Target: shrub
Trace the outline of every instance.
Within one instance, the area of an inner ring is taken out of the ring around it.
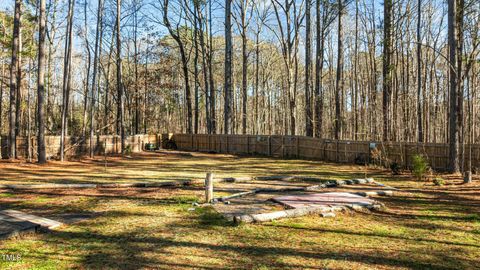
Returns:
[[[171,150],[177,150],[177,146],[175,142],[176,141],[170,140],[166,143],[166,147],[164,148]]]
[[[368,157],[365,153],[362,153],[358,154],[355,158],[355,164],[360,165],[364,165],[368,164]]]
[[[436,177],[433,181],[433,183],[437,186],[441,186],[445,185],[445,181],[444,179],[440,177]]]
[[[382,155],[381,151],[377,148],[375,148],[370,151],[371,160],[373,163],[373,164],[378,166],[382,165]]]
[[[379,148],[375,148],[370,151],[371,159],[372,163],[377,166],[381,166],[385,168],[389,168],[392,162],[388,157],[388,153],[386,152],[382,152]]]
[[[395,175],[399,175],[401,170],[400,165],[396,162],[394,162],[390,164],[390,169],[392,174]]]
[[[419,181],[423,180],[424,176],[428,169],[428,164],[426,160],[422,155],[417,154],[415,155],[414,155],[412,159],[413,169],[413,173],[417,178]]]
[[[130,145],[126,145],[124,152],[126,155],[131,155],[132,153],[132,146]]]
[[[396,162],[392,162],[394,163],[391,163],[390,168],[392,172],[393,175],[399,175],[401,170],[400,164]]]
[[[148,151],[154,151],[156,149],[156,145],[152,143],[146,143],[145,145],[145,149]]]

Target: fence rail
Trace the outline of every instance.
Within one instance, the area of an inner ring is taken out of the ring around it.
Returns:
[[[395,162],[404,167],[410,167],[412,158],[416,154],[420,154],[426,157],[431,167],[436,170],[446,170],[448,166],[448,144],[421,143],[355,141],[340,141],[299,136],[237,135],[173,134],[172,138],[180,150],[211,152],[253,155],[262,155],[276,157],[310,159],[344,163],[351,163],[376,160],[383,161]],[[476,144],[472,146],[472,167],[480,167],[480,145]],[[469,145],[465,145],[466,158],[468,156]]]

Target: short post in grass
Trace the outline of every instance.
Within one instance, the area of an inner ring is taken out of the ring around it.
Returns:
[[[207,173],[205,180],[205,191],[206,203],[211,203],[213,200],[213,173],[209,172],[210,173]]]
[[[106,173],[107,170],[107,140],[109,139],[105,138],[104,141],[104,167]]]

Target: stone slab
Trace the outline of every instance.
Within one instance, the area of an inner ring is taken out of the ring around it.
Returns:
[[[50,229],[54,229],[58,227],[64,225],[62,224],[64,223],[53,220],[25,213],[20,211],[8,209],[9,210],[1,210],[0,212],[0,216],[2,216],[6,219],[21,221],[23,221],[33,223],[45,228]]]
[[[342,206],[352,206],[356,205],[361,206],[373,206],[375,203],[375,201],[371,199],[355,194],[343,192],[330,192],[326,193],[317,193],[311,194],[293,195],[274,197],[272,200],[290,208],[319,207]]]
[[[20,235],[25,233],[36,232],[40,225],[31,222],[19,220],[15,218],[9,216],[5,216],[0,214],[0,239],[5,239]]]

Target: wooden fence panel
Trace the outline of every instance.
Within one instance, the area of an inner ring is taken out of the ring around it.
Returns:
[[[106,152],[107,154],[120,153],[121,149],[121,141],[119,136],[111,135],[102,136],[96,136],[93,141],[95,154],[102,154]],[[88,138],[67,136],[65,139],[65,152],[66,156],[79,156],[88,154],[90,147],[90,139]],[[33,158],[37,157],[37,144],[36,137],[31,136],[29,144],[26,137],[17,137],[16,143],[17,157],[21,158],[25,158],[28,156],[29,148]],[[135,135],[133,136],[127,136],[125,140],[125,145],[130,148],[132,152],[139,152],[143,151],[144,143],[149,142],[157,143],[156,135]],[[50,158],[60,156],[60,136],[45,136],[47,157]],[[8,138],[2,135],[0,144],[2,157],[5,158],[8,156]]]
[[[405,167],[411,167],[412,158],[416,153],[425,156],[433,169],[440,170],[446,170],[448,166],[448,145],[444,144],[392,142],[346,141],[338,141],[300,136],[260,135],[195,135],[173,134],[172,138],[176,143],[179,149],[190,151],[213,151],[219,153],[264,155],[268,156],[285,158],[291,157],[320,160],[332,162],[352,163],[363,160],[369,160],[376,156],[372,152],[372,147],[377,149],[377,154],[384,160],[391,162],[395,162]],[[480,146],[477,144],[472,146],[472,161],[473,167],[480,167]],[[469,157],[468,144],[465,148],[466,157]]]
[[[254,140],[251,142],[255,144],[255,150],[253,153],[253,154],[264,155],[269,155],[269,136],[254,136]]]
[[[297,144],[299,156],[299,158],[316,159],[324,160],[324,140],[319,140],[314,138],[306,137],[297,137]]]
[[[217,153],[221,153],[221,140],[219,136],[209,136],[210,138],[210,144],[212,148],[213,151]]]
[[[294,136],[284,136],[283,139],[283,157],[297,157],[297,146],[296,141],[297,143],[297,138]]]
[[[299,136],[237,135],[175,134],[131,135],[126,138],[125,143],[134,152],[143,151],[144,143],[154,143],[166,147],[168,140],[174,140],[179,150],[225,153],[263,155],[284,158],[290,157],[320,160],[335,162],[352,163],[361,158],[368,159],[372,158],[371,146],[375,146],[381,156],[390,162],[396,162],[405,167],[411,167],[412,158],[416,154],[420,154],[426,157],[431,167],[437,170],[446,170],[448,166],[448,144],[389,142],[390,143],[361,141],[339,141]],[[95,136],[94,145],[95,154],[104,154],[120,153],[121,143],[119,136],[113,135]],[[65,148],[67,156],[88,154],[90,146],[90,140],[79,137],[65,137]],[[36,138],[32,136],[29,143],[25,137],[17,137],[17,156],[26,157],[28,153],[28,145],[34,158],[37,154]],[[46,144],[47,156],[52,157],[59,156],[60,150],[60,136],[46,136]],[[471,152],[473,168],[480,168],[480,145],[474,144]],[[4,135],[0,139],[0,151],[3,158],[7,157],[9,139]],[[464,149],[466,159],[470,156],[469,145],[465,145]]]

